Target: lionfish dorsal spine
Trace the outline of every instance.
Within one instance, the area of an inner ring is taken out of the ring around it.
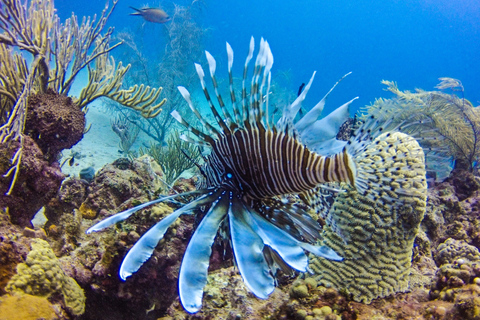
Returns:
[[[254,72],[251,83],[250,102],[251,108],[249,117],[251,126],[258,126],[264,119],[264,108],[268,110],[268,105],[264,101],[264,92],[266,84],[267,86],[266,96],[268,94],[270,71],[273,64],[273,57],[268,42],[262,38],[260,44],[260,49],[255,62]]]
[[[239,125],[241,125],[241,116],[237,106],[235,93],[234,88],[232,69],[234,57],[234,53],[233,50],[228,42],[226,44],[227,55],[228,57],[228,66],[229,84],[229,88],[232,106],[233,111],[235,118],[235,122]]]
[[[212,101],[209,93],[204,79],[205,75],[204,71],[201,65],[196,63],[195,62],[195,67],[200,81],[203,92],[212,112],[217,123],[225,133],[230,131],[229,129],[219,114]]]
[[[219,132],[214,128],[205,120],[194,106],[191,100],[190,94],[186,88],[182,86],[178,86],[177,88],[183,97],[187,102],[190,108],[197,117],[201,123],[211,134],[215,134],[218,138],[220,136]],[[189,124],[189,123],[182,118],[178,111],[174,110],[170,113],[177,121],[187,128],[188,131],[193,133],[196,136],[206,142],[211,143],[213,139],[211,136],[205,134]]]
[[[252,35],[250,42],[249,49],[249,50],[245,63],[244,67],[242,83],[242,111],[243,115],[242,122],[244,125],[247,121],[249,116],[249,109],[247,97],[247,93],[246,84],[247,80],[248,68],[249,63],[253,56],[254,46],[255,48],[254,39]]]
[[[237,126],[237,125],[233,120],[231,116],[226,107],[222,97],[218,89],[218,86],[215,75],[216,67],[216,61],[212,55],[207,51],[205,51],[206,56],[209,67],[210,74],[215,93],[222,112],[224,118],[224,122],[226,122],[230,128],[230,131],[233,131]]]

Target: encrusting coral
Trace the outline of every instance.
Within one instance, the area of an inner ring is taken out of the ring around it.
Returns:
[[[31,295],[47,297],[55,293],[62,294],[66,306],[71,313],[75,315],[80,315],[84,313],[85,309],[85,296],[81,287],[77,284],[75,280],[65,275],[55,254],[46,241],[39,239],[34,239],[31,244],[32,248],[26,259],[25,263],[21,263],[17,265],[17,274],[15,274],[7,285],[6,290],[11,293],[21,292]]]
[[[319,284],[344,290],[352,296],[353,300],[368,303],[377,298],[408,290],[413,244],[426,209],[426,192],[425,171],[423,163],[423,152],[416,141],[412,139],[408,142],[404,142],[396,148],[389,148],[387,152],[397,152],[396,160],[375,163],[381,173],[381,168],[402,167],[403,163],[418,164],[417,170],[399,170],[378,178],[390,184],[392,190],[381,193],[375,202],[351,190],[340,193],[335,200],[331,209],[324,218],[326,222],[322,236],[324,237],[323,244],[330,247],[345,259],[339,262],[312,256],[310,267],[315,273],[315,277]],[[403,187],[413,191],[408,196],[394,190],[398,187],[394,176],[406,178],[402,183]],[[393,145],[398,141],[402,141],[404,134],[395,132],[388,141]],[[376,153],[374,148],[365,151],[369,153]],[[376,157],[385,158],[386,154],[380,153]]]
[[[27,294],[16,294],[12,295],[7,295],[0,297],[0,308],[1,312],[0,317],[1,320],[36,320],[40,319],[51,320],[58,319],[52,304],[46,298]]]

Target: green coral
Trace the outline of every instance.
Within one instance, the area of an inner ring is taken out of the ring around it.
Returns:
[[[66,276],[60,266],[60,264],[52,249],[46,241],[39,239],[34,239],[31,245],[32,249],[26,259],[25,263],[20,263],[17,267],[17,272],[6,286],[7,291],[13,293],[24,293],[37,296],[49,296],[55,293],[60,293],[63,295],[66,307],[75,315],[80,315],[84,313],[85,305],[85,296],[82,288],[76,282],[73,278]]]
[[[354,300],[368,303],[377,297],[384,297],[397,292],[404,292],[408,290],[414,240],[425,212],[426,204],[426,185],[423,153],[417,142],[402,133],[393,133],[386,140],[384,135],[378,137],[366,153],[378,153],[367,157],[364,161],[374,161],[367,166],[374,167],[379,179],[383,180],[375,202],[351,189],[339,194],[325,219],[327,223],[323,232],[323,243],[337,252],[344,260],[339,262],[312,256],[310,268],[316,273],[315,278],[319,284],[345,290]],[[389,155],[384,154],[385,150],[379,151],[386,142],[395,147],[388,148]],[[415,166],[415,170],[404,170],[409,166]],[[388,156],[396,156],[387,161]]]

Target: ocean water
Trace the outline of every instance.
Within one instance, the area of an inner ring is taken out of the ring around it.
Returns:
[[[248,48],[249,36],[263,37],[269,41],[275,60],[273,72],[288,72],[290,90],[296,93],[301,83],[308,81],[313,71],[317,71],[316,79],[304,105],[306,109],[311,108],[341,76],[348,72],[352,72],[331,95],[325,111],[330,111],[356,96],[361,97],[352,106],[354,112],[358,108],[369,104],[379,97],[391,97],[380,82],[382,79],[396,81],[401,90],[420,88],[433,91],[439,77],[451,77],[461,80],[465,89],[465,97],[475,105],[480,105],[480,60],[477,55],[480,50],[480,2],[473,0],[435,0],[351,1],[341,0],[317,1],[311,0],[289,1],[235,1],[231,0],[221,1],[198,0],[194,5],[199,7],[194,18],[198,24],[207,30],[204,45],[221,63],[226,61],[225,44],[226,40],[233,46],[237,59],[234,69],[238,77]],[[156,60],[162,53],[166,42],[162,30],[164,25],[145,23],[141,18],[127,15],[132,11],[128,6],[139,7],[148,4],[130,0],[120,0],[108,23],[117,32],[129,30],[145,43],[145,55]],[[57,0],[55,4],[61,18],[65,19],[73,12],[80,16],[99,14],[105,5],[104,1],[86,1]],[[151,7],[161,5],[167,13],[172,12],[175,4],[189,6],[191,1],[163,2],[148,2]],[[225,63],[217,68],[219,75],[227,69]]]

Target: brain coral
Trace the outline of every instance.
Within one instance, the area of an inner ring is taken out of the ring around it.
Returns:
[[[31,244],[32,248],[26,259],[25,263],[21,263],[17,265],[17,274],[15,274],[7,285],[6,290],[13,293],[18,292],[23,292],[31,295],[40,296],[48,296],[54,293],[61,293],[64,298],[65,304],[70,311],[75,315],[80,315],[84,313],[85,303],[85,298],[83,290],[72,278],[66,276],[61,267],[57,258],[47,242],[40,239],[34,239]]]
[[[413,245],[420,223],[424,216],[426,205],[426,183],[423,151],[415,140],[402,133],[395,133],[386,139],[380,135],[372,145],[377,149],[370,148],[366,153],[378,153],[376,161],[368,164],[378,179],[380,187],[377,191],[377,198],[375,202],[351,189],[339,194],[325,217],[326,225],[323,232],[323,243],[337,252],[345,260],[338,262],[312,256],[310,268],[317,274],[314,276],[319,284],[345,290],[357,301],[368,303],[373,299],[408,290]],[[402,168],[408,165],[416,164],[415,169],[406,171]],[[394,158],[387,161],[381,160],[388,158],[385,152]]]

